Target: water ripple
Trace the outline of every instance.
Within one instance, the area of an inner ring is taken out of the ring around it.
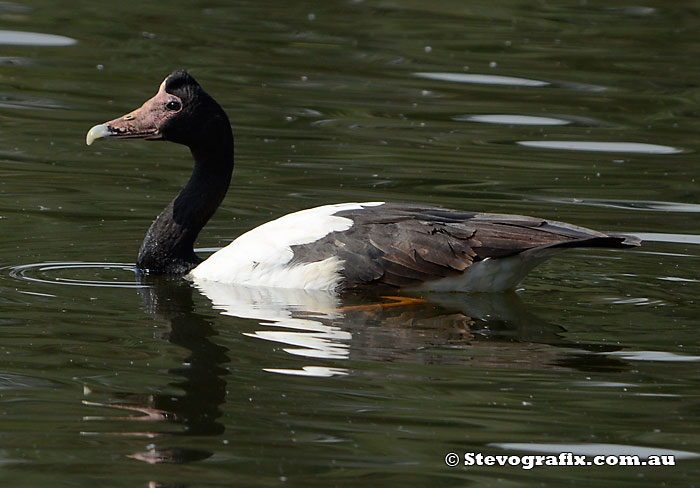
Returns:
[[[147,288],[138,278],[138,270],[133,264],[92,262],[48,262],[8,267],[10,277],[17,279],[30,282],[49,284],[92,287],[127,288]],[[125,272],[129,279],[121,277]],[[87,277],[81,276],[87,274]]]
[[[508,114],[466,114],[452,117],[453,121],[466,122],[511,125],[544,126],[569,125],[584,126],[589,127],[602,126],[601,123],[591,119],[580,117],[564,115],[550,116],[539,116]]]
[[[678,459],[688,459],[700,457],[700,454],[694,452],[663,448],[621,444],[591,443],[521,443],[516,442],[512,443],[492,443],[488,445],[502,449],[542,453],[556,453],[569,452],[574,454],[591,456],[600,455],[636,455],[642,457],[648,457],[651,455],[673,455]]]
[[[515,141],[519,145],[534,148],[545,149],[598,152],[626,153],[645,154],[675,154],[683,152],[683,149],[664,145],[630,142],[609,142],[591,141],[541,140],[539,141]]]
[[[460,121],[495,124],[514,125],[567,125],[572,123],[561,118],[507,114],[476,114],[474,115],[463,115],[452,117],[453,120]]]
[[[427,79],[458,83],[498,86],[544,87],[556,87],[570,90],[596,92],[606,91],[607,87],[574,82],[552,82],[534,79],[500,75],[468,73],[434,72],[415,72],[414,76]]]
[[[666,362],[696,362],[700,361],[700,356],[684,355],[662,351],[638,350],[640,351],[618,351],[602,353],[604,355],[609,356],[613,356],[632,361],[643,361]]]
[[[538,87],[552,85],[548,82],[539,80],[515,77],[508,76],[480,74],[462,73],[434,72],[418,72],[413,75],[422,78],[443,81],[474,84],[509,86],[517,86]]]
[[[76,40],[65,36],[32,32],[28,32],[4,30],[0,30],[0,45],[38,46],[48,46],[52,47],[63,46],[69,46],[75,44]]]
[[[22,95],[6,94],[0,93],[0,108],[25,109],[66,109],[67,107],[56,101],[47,98],[26,96]]]
[[[700,245],[700,235],[667,233],[662,233],[638,232],[633,234],[645,241],[650,241],[671,243],[684,244],[695,244]],[[688,255],[680,255],[684,257]]]
[[[576,204],[601,207],[631,210],[656,211],[682,213],[700,213],[700,204],[678,202],[656,201],[620,200],[608,199],[590,199],[568,198],[546,198],[544,199],[534,199],[553,203],[566,204]],[[690,236],[692,240],[698,236]],[[653,239],[644,239],[648,241]]]

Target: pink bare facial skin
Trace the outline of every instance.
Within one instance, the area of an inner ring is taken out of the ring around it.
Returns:
[[[98,138],[129,138],[158,139],[162,136],[159,129],[165,121],[179,113],[182,109],[182,102],[179,97],[166,92],[164,81],[160,86],[156,95],[147,101],[139,108],[123,116],[93,127],[87,134],[86,142],[89,146]]]

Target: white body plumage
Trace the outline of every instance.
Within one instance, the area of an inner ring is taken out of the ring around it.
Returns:
[[[291,263],[294,256],[292,246],[313,243],[331,233],[348,230],[354,223],[351,219],[334,215],[342,210],[357,210],[365,207],[382,205],[384,202],[367,202],[363,203],[348,203],[322,206],[291,213],[261,225],[241,235],[228,245],[215,253],[191,271],[189,276],[196,281],[203,280],[252,286],[260,286],[334,291],[341,284],[343,263],[337,256],[310,263]]]

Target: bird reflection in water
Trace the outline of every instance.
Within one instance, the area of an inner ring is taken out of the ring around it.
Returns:
[[[220,407],[224,402],[226,393],[225,364],[229,362],[226,348],[211,341],[210,337],[216,334],[210,321],[194,311],[193,290],[190,283],[180,279],[156,278],[142,276],[142,282],[145,286],[140,289],[144,312],[169,324],[169,329],[161,338],[190,352],[181,366],[167,371],[181,379],[169,385],[183,393],[145,394],[112,394],[123,401],[107,403],[83,401],[86,406],[113,408],[128,412],[125,416],[83,417],[87,421],[114,421],[147,422],[150,427],[159,422],[164,425],[163,429],[114,432],[113,435],[133,436],[154,439],[165,434],[169,436],[214,436],[224,433],[224,425],[217,420],[221,415]],[[209,451],[177,447],[157,447],[153,444],[148,446],[146,451],[130,454],[129,457],[152,464],[161,463],[186,463],[210,457],[213,453]],[[182,425],[182,430],[172,429],[171,424]]]
[[[563,338],[564,327],[546,322],[532,314],[516,293],[432,293],[424,297],[353,294],[338,295],[323,291],[239,286],[202,280],[193,284],[224,315],[253,319],[264,327],[243,335],[283,344],[283,352],[315,361],[300,368],[283,368],[267,364],[260,367],[268,372],[307,376],[323,376],[346,375],[352,372],[337,360],[428,362],[432,364],[472,364],[481,366],[510,367],[517,361],[517,367],[586,369],[601,361],[612,367],[610,359],[590,353],[611,350],[608,346],[573,343]],[[270,361],[285,362],[284,356],[276,356]],[[444,353],[459,349],[463,354]]]
[[[254,330],[242,331],[245,336],[281,344],[285,353],[266,356],[269,363],[259,365],[260,369],[277,374],[323,377],[343,376],[353,373],[343,362],[379,361],[506,368],[510,367],[538,369],[567,368],[587,371],[623,369],[625,365],[615,358],[594,353],[610,351],[610,347],[569,342],[563,336],[564,328],[544,321],[529,312],[516,293],[470,295],[458,293],[432,294],[425,298],[351,294],[340,297],[328,292],[251,287],[148,276],[143,276],[142,300],[145,313],[169,323],[169,331],[162,338],[189,351],[185,366],[167,371],[181,379],[170,385],[183,392],[179,394],[128,395],[123,402],[106,403],[84,402],[87,406],[117,408],[130,414],[123,417],[86,417],[85,420],[123,420],[163,424],[163,429],[123,432],[116,434],[154,439],[167,434],[170,440],[179,436],[218,436],[226,429],[219,420],[226,393],[228,349],[211,341],[216,334],[211,318],[197,313],[194,306],[197,291],[206,296],[221,314],[255,321]],[[186,463],[209,458],[213,452],[174,446],[160,447],[153,443],[145,451],[129,454],[131,458],[149,463]],[[175,431],[172,425],[181,425],[182,429]],[[299,367],[300,359],[308,364]],[[287,367],[291,361],[296,367]]]

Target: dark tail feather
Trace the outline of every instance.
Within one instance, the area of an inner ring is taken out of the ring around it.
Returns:
[[[618,234],[611,234],[603,237],[595,237],[584,239],[580,239],[557,243],[547,247],[556,248],[566,248],[589,247],[614,248],[626,248],[637,247],[641,245],[642,240],[638,237],[632,235]]]

